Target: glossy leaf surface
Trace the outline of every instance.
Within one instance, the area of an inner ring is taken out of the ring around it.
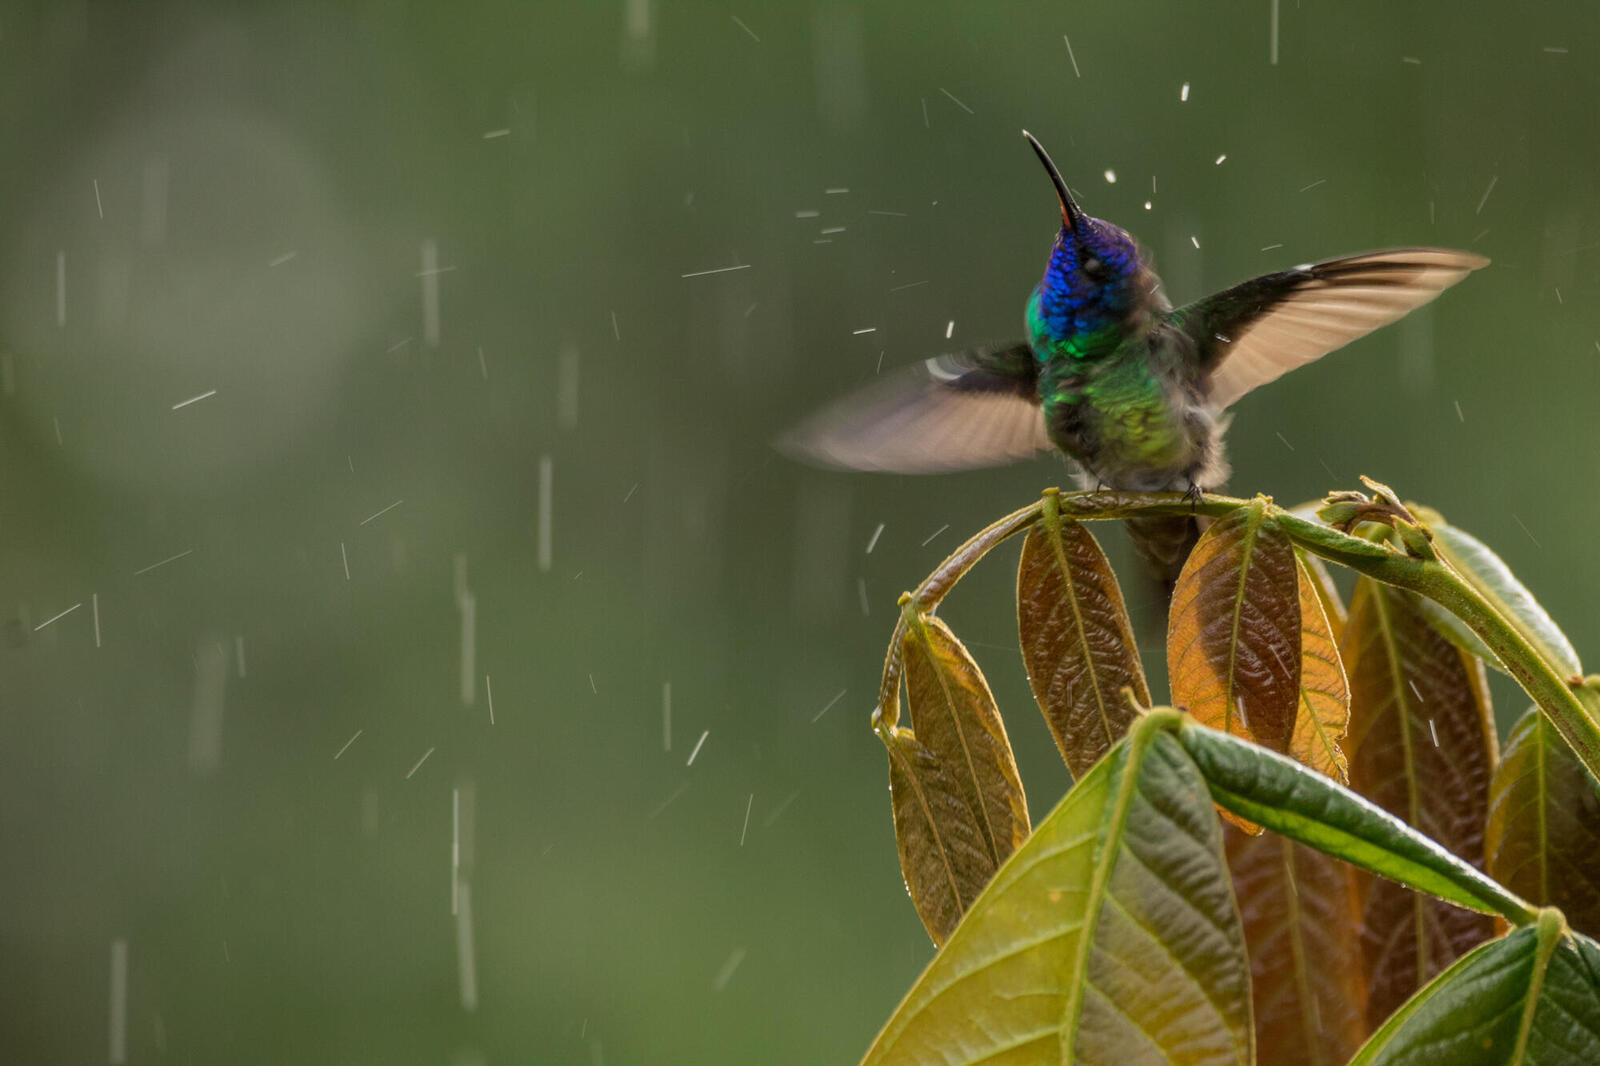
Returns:
[[[1349,737],[1350,783],[1355,790],[1468,861],[1481,862],[1490,777],[1495,757],[1493,728],[1482,664],[1450,644],[1427,622],[1414,596],[1364,578],[1356,587],[1342,649],[1351,684],[1352,706]],[[1489,920],[1413,893],[1382,879],[1362,878],[1363,938],[1369,994],[1369,1021],[1378,1024],[1432,976],[1493,931]]]
[[[1248,965],[1222,853],[1220,829],[1202,779],[1169,731],[1154,714],[1082,778],[996,876],[896,1011],[864,1060],[868,1064],[1051,1064],[1068,1062],[1186,1066],[1248,1063],[1251,1055]]]
[[[1489,874],[1533,902],[1559,907],[1573,928],[1592,936],[1600,933],[1600,787],[1538,709],[1530,709],[1511,730],[1491,784],[1486,849]]]
[[[1228,824],[1224,827],[1225,843],[1251,964],[1258,1061],[1269,1063],[1297,1062],[1310,1066],[1343,1066],[1366,1036],[1358,918],[1354,897],[1353,869],[1346,863],[1272,832],[1251,836]]]
[[[1487,666],[1506,676],[1512,676],[1491,649],[1459,619],[1445,608],[1430,600],[1423,598],[1418,601],[1422,614],[1441,636],[1465,652],[1480,659]]]
[[[971,656],[942,620],[906,609],[902,653],[908,708],[916,738],[948,771],[956,792],[974,812],[978,832],[994,865],[999,866],[1029,833],[1029,819],[1024,794],[1007,734],[987,682]]]
[[[1374,1034],[1350,1066],[1587,1066],[1600,1061],[1600,945],[1583,935],[1565,930],[1556,912],[1549,911],[1534,925],[1521,927],[1468,953],[1410,1000]]]
[[[891,801],[900,862],[909,895],[934,943],[941,945],[993,875],[996,865],[979,830],[977,819],[951,772],[908,731],[888,725],[878,729],[888,751]]]
[[[1179,740],[1199,768],[1216,803],[1239,816],[1371,872],[1471,910],[1500,915],[1513,922],[1531,921],[1537,910],[1465,860],[1453,854],[1370,801],[1293,760],[1225,734],[1189,723],[1179,730]]]
[[[1053,500],[1046,500],[1044,517],[1027,534],[1022,549],[1017,588],[1019,638],[1029,683],[1064,759],[1075,778],[1084,775],[1126,731],[1135,713],[1120,690],[1131,689],[1140,706],[1149,706],[1150,697],[1123,597],[1105,554],[1085,526],[1057,515]]]
[[[1301,634],[1298,569],[1292,544],[1268,519],[1263,502],[1258,500],[1216,521],[1200,538],[1184,566],[1173,594],[1167,648],[1173,703],[1188,710],[1200,723],[1250,739],[1276,751],[1288,751],[1300,693]]]
[[[1433,524],[1435,550],[1439,556],[1491,603],[1558,672],[1571,676],[1581,675],[1582,670],[1578,657],[1569,640],[1531,593],[1492,550],[1469,533],[1443,522]],[[1481,642],[1452,615],[1441,611],[1436,620],[1471,650],[1480,655],[1474,644],[1481,648]]]

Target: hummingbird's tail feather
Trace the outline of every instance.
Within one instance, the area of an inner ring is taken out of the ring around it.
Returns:
[[[1129,519],[1125,523],[1134,545],[1145,564],[1144,571],[1163,624],[1180,573],[1201,532],[1200,518],[1192,516],[1161,516]]]

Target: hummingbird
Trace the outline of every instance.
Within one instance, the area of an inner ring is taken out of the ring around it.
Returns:
[[[824,408],[779,439],[779,448],[820,466],[871,471],[930,473],[995,466],[1055,450],[1072,461],[1082,488],[1198,493],[1221,489],[1229,473],[1223,441],[1231,405],[1252,390],[1398,319],[1490,262],[1482,256],[1443,248],[1403,247],[1343,256],[1256,277],[1174,309],[1148,256],[1128,230],[1084,213],[1041,143],[1022,131],[1053,183],[1062,217],[1044,273],[1025,304],[1025,339],[932,357]],[[1200,529],[1193,517],[1138,519],[1128,524],[1135,543],[1170,590]]]

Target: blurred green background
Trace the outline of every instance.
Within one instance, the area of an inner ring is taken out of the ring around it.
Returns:
[[[774,430],[874,372],[962,344],[1015,336],[1057,223],[1053,193],[1017,130],[1040,135],[1093,212],[1137,232],[1178,300],[1299,261],[1392,244],[1437,243],[1491,254],[1495,264],[1407,321],[1245,399],[1231,435],[1235,490],[1297,501],[1377,475],[1494,544],[1584,649],[1596,649],[1600,340],[1600,7],[1567,3],[1290,3],[1274,4],[612,3],[0,4],[0,724],[0,1057],[9,1062],[813,1063],[854,1061],[932,952],[897,875],[881,751],[867,724],[896,598],[966,534],[1067,476],[1057,461],[927,480],[808,471],[769,450]],[[1036,815],[1068,784],[1028,695],[1013,634],[1013,547],[979,570],[944,611],[981,660],[1008,716]]]

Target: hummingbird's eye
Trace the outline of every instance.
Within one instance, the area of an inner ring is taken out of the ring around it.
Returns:
[[[1082,263],[1082,271],[1092,276],[1098,276],[1102,270],[1102,264],[1099,258],[1091,256]]]

